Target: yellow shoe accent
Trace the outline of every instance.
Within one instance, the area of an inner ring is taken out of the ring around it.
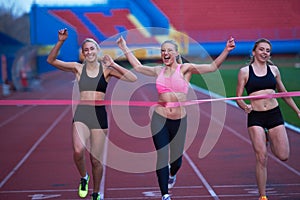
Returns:
[[[81,178],[81,179],[78,190],[78,194],[81,198],[85,198],[87,196],[88,192],[88,185],[90,177],[88,175],[88,179],[87,180],[83,178]]]
[[[260,196],[259,200],[268,200],[267,196]]]

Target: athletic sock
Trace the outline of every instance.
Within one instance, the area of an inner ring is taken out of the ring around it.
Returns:
[[[88,180],[88,173],[86,171],[86,174],[83,178],[87,180]]]

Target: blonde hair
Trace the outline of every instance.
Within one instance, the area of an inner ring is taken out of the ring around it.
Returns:
[[[176,52],[178,52],[178,48],[179,50],[178,45],[174,40],[168,40],[164,41],[161,45],[162,48],[163,45],[169,43],[167,44],[172,44],[175,48]],[[182,61],[181,55],[179,53],[177,57],[176,56],[176,61],[180,64],[184,63]]]
[[[100,50],[100,46],[99,45],[94,39],[90,38],[86,38],[82,43],[81,48],[83,51],[83,47],[85,43],[90,42],[94,43],[97,49]]]
[[[271,49],[269,50],[272,50],[272,45],[270,41],[268,39],[264,38],[261,38],[257,40],[254,44],[253,49],[252,47],[252,52],[256,50],[257,46],[261,43],[265,43],[269,44]],[[252,56],[251,55],[249,64],[252,64],[255,60],[254,56]],[[268,61],[267,59],[267,64],[270,65],[274,65],[274,63],[269,59]]]
[[[83,47],[85,44],[85,43],[89,42],[93,43],[96,47],[99,52],[100,50],[100,46],[94,39],[90,38],[86,38],[82,43],[81,45],[81,49],[79,53],[79,59],[80,61],[85,63],[85,60],[83,54]],[[99,55],[98,53],[97,58],[98,56],[98,60],[100,63],[101,59]]]

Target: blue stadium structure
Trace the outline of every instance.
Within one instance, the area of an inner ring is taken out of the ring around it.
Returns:
[[[159,48],[161,41],[167,38],[178,40],[183,54],[205,57],[219,54],[223,48],[226,40],[232,35],[236,38],[237,48],[231,53],[237,55],[249,55],[254,40],[263,37],[270,39],[273,45],[273,54],[279,53],[286,54],[300,54],[300,15],[298,9],[300,4],[298,0],[287,1],[284,5],[279,1],[270,1],[266,10],[263,0],[245,5],[245,1],[204,1],[186,0],[175,3],[158,0],[108,0],[106,4],[98,4],[91,6],[51,7],[33,5],[31,12],[31,41],[33,45],[43,46],[42,56],[47,55],[47,49],[57,41],[57,30],[66,27],[69,31],[69,38],[63,47],[60,56],[64,60],[78,59],[78,51],[84,38],[91,37],[100,42],[104,53],[109,53],[115,58],[120,57],[115,40],[119,35],[123,35],[131,46],[139,50],[136,55],[143,58],[159,57]],[[45,62],[42,57],[39,62]],[[203,48],[198,49],[200,44]]]

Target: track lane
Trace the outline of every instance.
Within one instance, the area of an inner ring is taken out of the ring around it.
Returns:
[[[246,115],[240,110],[228,105],[225,125],[219,139],[211,152],[203,158],[199,158],[199,151],[208,128],[208,121],[211,120],[209,103],[200,107],[201,113],[199,130],[193,142],[186,152],[192,162],[201,173],[218,198],[223,199],[257,199],[257,194],[254,172],[254,166],[255,162],[253,153],[246,129]],[[37,147],[24,163],[0,189],[0,199],[4,198],[8,200],[13,199],[78,199],[77,194],[78,174],[72,161],[71,136],[71,123],[72,113],[68,112],[55,126],[51,132]],[[34,107],[26,111],[29,107],[6,108],[4,117],[1,113],[0,120],[13,118],[0,127],[1,137],[6,139],[0,141],[2,149],[1,153],[0,178],[1,182],[5,177],[28,151],[37,140],[51,125],[64,110],[64,106],[50,107]],[[128,173],[107,167],[104,188],[106,199],[116,200],[121,199],[159,199],[159,190],[154,172],[142,173]],[[270,168],[268,182],[268,192],[271,199],[300,199],[300,189],[298,172],[300,168],[299,156],[297,155],[300,151],[300,135],[288,130],[291,146],[291,158],[283,165],[270,157],[269,162]],[[182,167],[178,175],[178,181],[171,191],[174,199],[214,199],[203,182],[198,177],[186,158],[184,158]],[[48,99],[62,98],[70,98],[72,86],[72,76],[66,77],[64,73],[55,72],[55,76],[50,75],[48,86],[42,86],[47,92],[26,93],[16,94],[15,98],[41,98],[44,93]],[[148,138],[136,138],[128,135],[114,125],[109,136],[111,140],[124,149],[124,143],[127,150],[140,153],[154,150],[152,140]],[[145,109],[140,108],[130,110],[140,125],[144,125],[149,118],[144,113]],[[144,162],[153,164],[156,160],[145,158]],[[198,98],[208,98],[200,93]],[[52,77],[59,80],[52,82]],[[108,157],[113,153],[109,151]],[[297,170],[295,174],[291,169]],[[18,135],[18,140],[14,139]]]

